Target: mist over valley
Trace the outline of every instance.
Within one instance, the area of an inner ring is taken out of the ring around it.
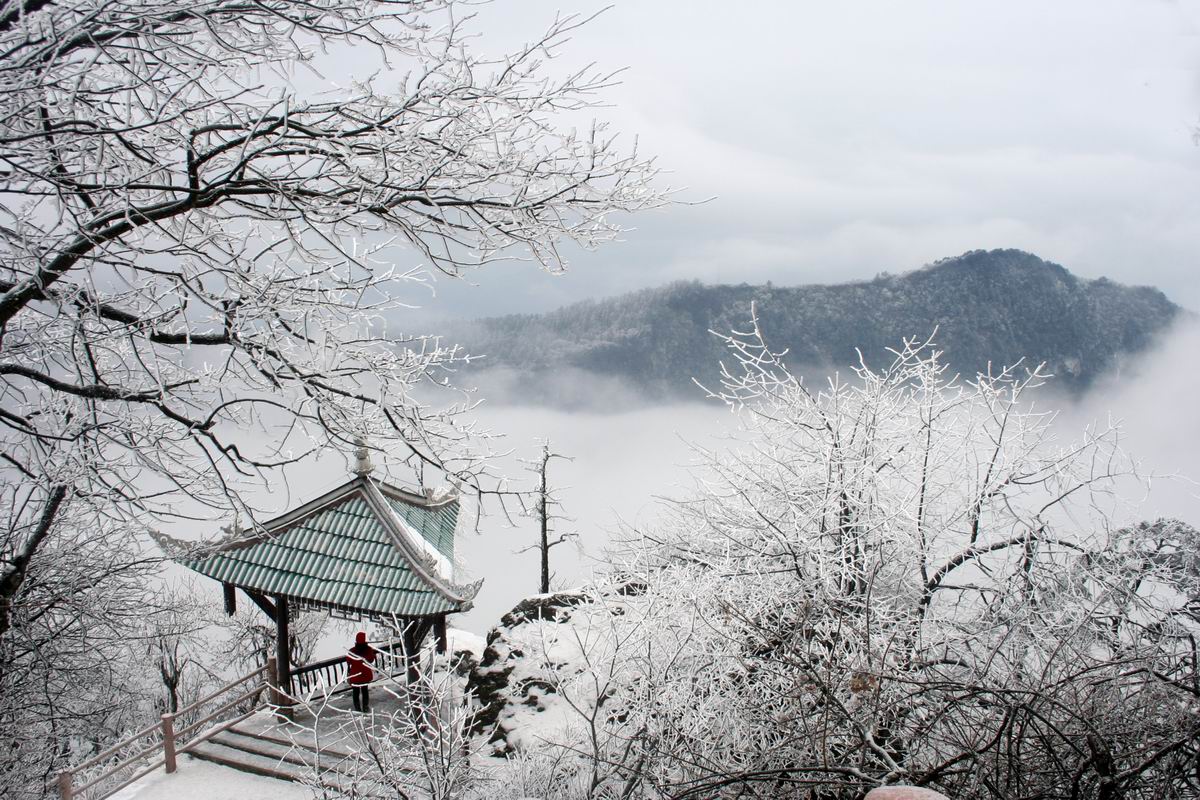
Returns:
[[[1054,434],[1063,447],[1080,440],[1087,428],[1117,423],[1123,431],[1123,448],[1138,460],[1152,488],[1130,484],[1129,518],[1196,517],[1200,510],[1195,478],[1200,475],[1200,420],[1185,399],[1200,396],[1200,373],[1191,366],[1200,347],[1200,327],[1195,316],[1152,287],[1130,287],[1106,280],[1082,280],[1063,268],[1018,250],[974,251],[900,276],[883,275],[869,282],[807,287],[675,285],[572,306],[553,313],[482,320],[455,330],[486,366],[464,370],[460,382],[478,387],[478,417],[512,452],[500,468],[517,482],[534,479],[520,459],[533,459],[543,439],[572,460],[555,460],[551,475],[569,519],[554,527],[580,533],[576,543],[555,550],[555,586],[572,587],[606,563],[605,549],[661,518],[663,498],[687,495],[698,448],[728,448],[737,426],[736,413],[707,395],[692,377],[713,388],[719,384],[719,364],[730,356],[714,332],[746,328],[753,301],[766,339],[816,391],[835,373],[851,380],[859,349],[870,367],[885,366],[902,337],[934,337],[950,368],[968,380],[977,371],[1019,362],[1031,367],[1044,362],[1051,376],[1035,394],[1035,408],[1056,413]],[[536,552],[517,553],[535,540],[533,519],[518,519],[515,528],[494,516],[483,519],[484,534],[463,538],[463,563],[487,566],[490,576],[465,623],[482,629],[529,592],[536,578]]]
[[[976,250],[900,274],[881,273],[874,280],[823,285],[707,285],[692,281],[572,305],[544,314],[512,315],[449,325],[446,337],[479,359],[463,370],[461,384],[477,384],[489,402],[610,410],[639,403],[696,400],[704,395],[695,384],[716,385],[726,352],[718,335],[748,328],[753,308],[769,345],[807,375],[845,373],[861,359],[872,368],[884,365],[904,339],[933,337],[951,370],[967,376],[1020,362],[1029,368],[1043,363],[1059,389],[1079,395],[1111,372],[1120,372],[1146,353],[1177,320],[1189,314],[1155,288],[1079,278],[1064,267],[1018,250]]]

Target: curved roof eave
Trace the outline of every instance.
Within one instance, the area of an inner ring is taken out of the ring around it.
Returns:
[[[367,476],[359,479],[363,482],[365,499],[393,537],[395,543],[408,561],[413,572],[428,584],[439,594],[446,599],[461,605],[460,610],[464,611],[473,607],[473,600],[482,584],[482,579],[466,586],[455,586],[437,574],[422,546],[411,539],[415,534],[409,531],[407,526],[401,525],[378,487]]]
[[[356,476],[347,482],[304,504],[275,518],[254,526],[252,535],[220,543],[214,547],[195,550],[188,556],[175,558],[194,570],[218,580],[217,576],[201,567],[204,563],[217,556],[268,542],[315,515],[356,495],[360,496],[384,530],[392,545],[399,550],[412,574],[451,607],[450,613],[469,610],[482,584],[482,580],[463,586],[457,585],[437,574],[436,565],[425,551],[422,541],[415,541],[421,535],[401,522],[384,495],[384,491],[402,501],[422,508],[439,508],[458,500],[454,495],[436,500],[411,493],[386,484],[382,490],[369,476]],[[319,599],[293,595],[302,601],[321,603]],[[374,609],[362,608],[373,613],[387,613]],[[252,590],[278,592],[249,586]]]

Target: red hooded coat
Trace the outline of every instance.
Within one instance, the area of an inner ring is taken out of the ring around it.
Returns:
[[[366,643],[366,632],[359,632],[356,637],[356,642],[347,655],[348,668],[347,679],[350,684],[354,686],[366,685],[374,679],[374,671],[370,665],[374,663],[377,651]]]

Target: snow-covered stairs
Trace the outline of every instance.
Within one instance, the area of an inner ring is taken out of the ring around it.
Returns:
[[[235,726],[190,749],[189,753],[197,758],[259,775],[296,782],[312,782],[316,779],[325,784],[335,783],[345,760],[361,758],[342,747],[321,746],[319,757],[315,745],[300,738],[291,738],[280,734],[249,730]]]

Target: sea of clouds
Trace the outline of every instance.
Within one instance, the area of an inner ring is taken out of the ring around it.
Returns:
[[[514,375],[499,376],[478,412],[485,426],[504,435],[511,454],[500,459],[500,468],[515,481],[531,485],[536,481],[521,461],[536,457],[542,440],[550,440],[553,450],[573,460],[552,460],[549,480],[570,520],[555,522],[556,529],[578,533],[577,545],[568,543],[551,551],[555,586],[573,586],[605,564],[605,551],[616,538],[638,527],[652,526],[663,510],[662,498],[685,495],[697,460],[696,447],[721,447],[736,428],[736,417],[697,388],[695,401],[653,405],[639,396],[636,388],[584,373],[572,373],[563,403],[547,403],[547,391],[564,391],[563,387],[522,387]],[[1054,436],[1063,447],[1080,438],[1087,427],[1120,426],[1123,449],[1138,461],[1142,480],[1122,484],[1124,523],[1170,515],[1200,526],[1200,490],[1191,478],[1200,478],[1200,416],[1195,409],[1200,390],[1200,372],[1193,367],[1200,346],[1200,324],[1188,321],[1169,333],[1156,350],[1131,360],[1078,398],[1056,391],[1052,379],[1036,397],[1037,408],[1055,411]],[[518,552],[537,540],[537,523],[533,517],[507,519],[494,513],[483,516],[478,533],[468,532],[461,537],[460,559],[472,576],[486,578],[475,608],[456,623],[481,634],[520,599],[537,591],[538,559],[536,551]]]

